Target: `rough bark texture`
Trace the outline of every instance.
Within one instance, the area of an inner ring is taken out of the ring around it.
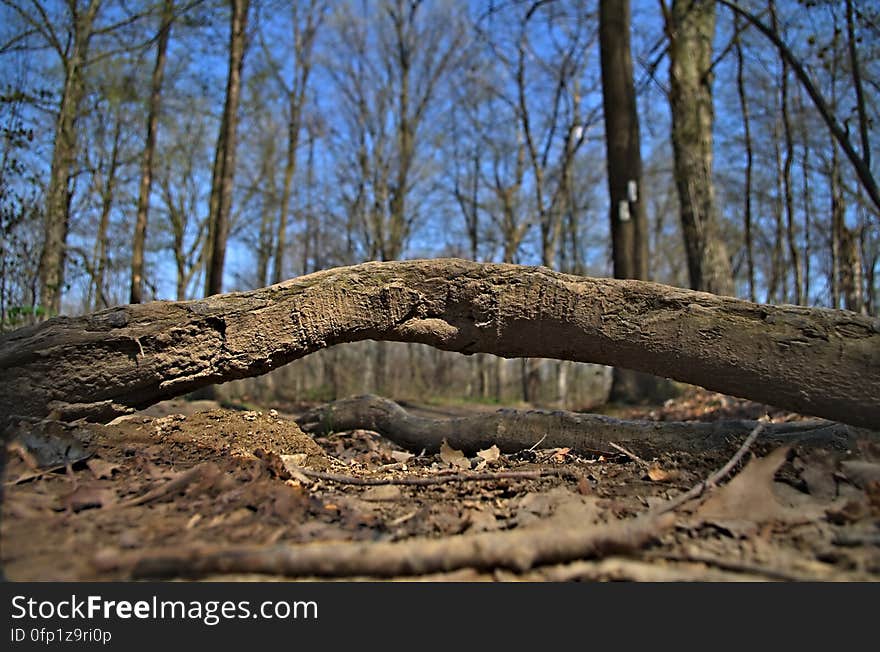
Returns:
[[[247,23],[250,0],[230,0],[231,11],[229,63],[225,103],[215,155],[211,193],[209,201],[209,233],[206,245],[209,255],[206,262],[205,296],[222,292],[224,265],[232,201],[236,151],[237,145],[238,111],[241,89],[242,71],[246,47]]]
[[[59,314],[61,307],[61,296],[63,292],[70,216],[71,185],[75,172],[78,133],[77,124],[80,108],[85,92],[83,69],[86,64],[95,18],[101,7],[101,2],[93,0],[81,11],[75,11],[71,17],[72,23],[67,34],[68,47],[60,53],[64,72],[64,82],[56,119],[52,159],[47,189],[43,229],[43,246],[39,262],[40,304],[51,314]]]
[[[631,14],[629,1],[605,0],[599,3],[600,46],[604,113],[614,273],[615,278],[648,279],[648,229],[642,187],[642,163],[640,151],[640,134],[630,45]]]
[[[714,113],[712,95],[712,46],[715,30],[715,3],[692,0],[673,0],[666,18],[666,28],[670,39],[669,58],[670,99],[675,176],[691,286],[695,289],[725,295],[733,294],[732,276],[726,247],[720,233],[716,212],[712,174]]]
[[[544,268],[438,259],[417,261],[371,263],[323,271],[250,292],[234,293],[188,302],[161,302],[124,306],[76,318],[61,317],[0,336],[0,423],[13,415],[104,420],[210,384],[260,374],[333,344],[370,339],[418,342],[464,353],[486,352],[507,357],[546,357],[627,367],[688,382],[719,391],[858,426],[877,427],[880,414],[880,320],[844,311],[790,306],[770,306],[639,281],[596,279],[560,274]]]
[[[661,450],[706,450],[725,442],[727,438],[747,435],[758,424],[747,420],[726,420],[703,423],[630,421],[599,415],[562,411],[501,409],[483,414],[444,419],[425,418],[412,415],[395,402],[379,397],[367,395],[337,401],[308,412],[296,421],[304,431],[317,434],[362,429],[378,432],[399,445],[414,452],[438,452],[444,438],[450,446],[469,454],[497,445],[502,452],[511,453],[527,449],[537,444],[544,448],[566,447],[583,454],[610,450],[609,442],[624,444],[645,455]],[[767,424],[762,434],[764,438],[838,439],[847,444],[855,436],[846,425],[818,421]]]

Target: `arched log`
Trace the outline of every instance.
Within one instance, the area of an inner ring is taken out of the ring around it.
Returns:
[[[0,337],[0,418],[5,422],[16,416],[103,421],[210,384],[263,374],[286,363],[335,344],[366,339],[417,342],[467,354],[482,352],[508,357],[544,357],[621,366],[671,378],[798,412],[860,426],[877,427],[880,419],[880,320],[844,311],[792,306],[770,306],[639,281],[586,278],[556,273],[545,268],[439,259],[397,262],[374,262],[315,273],[254,291],[226,294],[189,302],[160,302],[123,306],[80,317],[59,317]]]

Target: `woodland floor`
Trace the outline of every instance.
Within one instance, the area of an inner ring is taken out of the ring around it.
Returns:
[[[579,456],[566,449],[534,449],[497,457],[491,450],[470,460],[450,450],[434,455],[412,455],[372,432],[354,431],[311,440],[292,423],[297,409],[250,411],[222,409],[211,403],[173,401],[107,426],[83,426],[53,433],[67,441],[56,469],[47,472],[40,466],[54,460],[37,437],[10,445],[0,534],[3,569],[11,580],[125,580],[143,575],[141,562],[172,551],[217,554],[247,544],[251,555],[282,546],[326,542],[423,542],[483,532],[544,532],[550,519],[577,512],[597,531],[661,506],[699,483],[725,464],[742,444],[741,438],[708,453],[688,454],[670,450],[651,460],[638,460],[612,448]],[[796,444],[784,449],[758,440],[734,470],[733,479],[674,510],[671,522],[641,542],[581,559],[517,569],[474,565],[402,578],[448,581],[585,580],[679,581],[798,580],[845,581],[880,580],[880,444],[865,439],[850,448]],[[664,420],[701,420],[760,417],[767,407],[695,389],[662,407],[616,410],[615,416]],[[225,574],[186,571],[185,565],[161,575],[213,579],[286,579],[278,574],[255,574],[237,567],[232,554]],[[320,472],[364,479],[444,478],[451,481],[430,485],[397,484],[355,485],[315,476]],[[480,406],[422,407],[408,405],[409,410],[431,417],[460,415]],[[494,477],[503,471],[562,471],[549,477]],[[296,579],[325,579],[332,571],[300,575]],[[771,410],[773,421],[798,417]],[[376,577],[356,572],[347,579]]]

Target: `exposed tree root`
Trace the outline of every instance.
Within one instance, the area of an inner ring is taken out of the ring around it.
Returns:
[[[584,454],[610,450],[622,443],[642,452],[675,449],[693,451],[707,450],[725,442],[728,438],[746,435],[758,425],[756,421],[730,420],[703,423],[697,422],[658,422],[621,420],[605,416],[562,411],[500,409],[494,412],[450,419],[433,419],[414,416],[393,401],[370,395],[337,401],[310,411],[296,421],[304,431],[315,433],[364,429],[376,431],[408,450],[437,452],[444,437],[452,447],[471,453],[496,445],[505,453],[526,450],[539,442],[545,448],[567,447]],[[815,439],[845,443],[851,439],[852,429],[846,425],[819,421],[766,424],[762,436],[769,439]]]

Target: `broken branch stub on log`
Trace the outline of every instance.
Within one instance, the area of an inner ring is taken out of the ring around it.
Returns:
[[[422,343],[468,354],[482,352],[508,357],[541,357],[614,365],[663,376],[802,413],[867,427],[880,425],[880,320],[849,312],[816,308],[764,305],[640,281],[587,278],[557,273],[545,268],[437,259],[395,262],[374,262],[315,273],[254,291],[226,294],[188,302],[159,302],[123,306],[80,317],[59,317],[0,336],[0,426],[17,416],[104,421],[210,384],[263,374],[286,363],[335,344],[371,339]]]

